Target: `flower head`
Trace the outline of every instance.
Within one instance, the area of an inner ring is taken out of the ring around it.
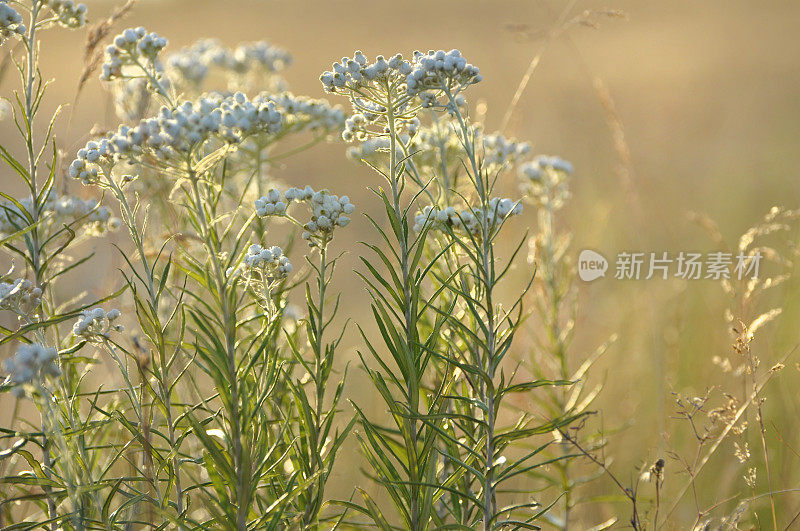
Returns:
[[[267,195],[255,200],[256,214],[262,217],[275,215],[280,216],[286,213],[287,204],[282,200],[281,193],[277,190],[273,189],[268,192]]]
[[[86,24],[86,16],[87,8],[85,4],[80,3],[76,3],[72,0],[43,0],[42,4],[48,6],[57,16],[59,25],[67,28],[76,29],[82,27]]]
[[[26,31],[26,27],[22,22],[22,16],[4,0],[0,0],[0,45],[7,39],[16,35],[24,35]]]
[[[291,263],[280,247],[274,246],[266,248],[254,243],[245,254],[239,267],[228,271],[229,278],[243,278],[261,302],[263,307],[275,309],[272,301],[275,291],[294,269]]]
[[[312,247],[326,245],[333,237],[334,230],[338,227],[343,227],[349,224],[351,220],[349,216],[354,212],[355,208],[348,196],[339,196],[332,194],[326,190],[316,191],[309,186],[303,188],[290,188],[281,196],[280,192],[274,189],[269,191],[267,195],[256,200],[255,205],[257,214],[262,217],[269,216],[281,216],[286,215],[288,205],[295,201],[305,203],[309,210],[310,220],[304,224],[302,236]]]
[[[275,246],[265,248],[256,244],[250,246],[243,260],[246,271],[259,271],[264,279],[271,281],[283,280],[292,272],[293,268],[288,258],[283,253],[282,248]]]
[[[184,164],[187,155],[212,138],[224,143],[240,143],[247,137],[258,134],[274,135],[282,129],[283,118],[273,102],[257,98],[251,101],[241,91],[225,97],[217,95],[205,97],[195,102],[187,101],[173,109],[164,106],[155,117],[145,119],[133,126],[121,125],[116,132],[101,140],[88,142],[85,147],[79,150],[76,158],[69,167],[69,175],[87,184],[98,183],[101,165],[113,166],[118,161],[142,162],[145,157],[151,157],[169,164]]]
[[[389,85],[403,83],[406,77],[411,71],[412,67],[410,62],[404,59],[400,53],[387,60],[383,55],[377,56],[374,62],[370,63],[365,55],[357,50],[352,58],[345,57],[339,62],[333,64],[332,70],[323,72],[320,79],[326,92],[335,93],[344,93],[349,96],[352,91],[358,91],[365,89],[377,88],[382,85]]]
[[[489,167],[490,171],[497,171],[515,163],[530,152],[530,144],[512,139],[508,139],[499,133],[488,134],[483,136],[484,154],[484,164]]]
[[[258,41],[254,42],[241,44],[234,50],[227,66],[240,73],[244,73],[255,69],[259,69],[268,72],[277,72],[281,71],[292,63],[292,57],[286,50],[271,44],[265,41]]]
[[[202,39],[169,55],[166,62],[170,77],[199,87],[208,76],[210,66],[221,63],[228,50],[222,47],[217,39]]]
[[[101,235],[119,226],[119,219],[112,216],[111,210],[92,199],[83,199],[73,196],[61,196],[51,193],[39,207],[39,225],[45,229],[58,228],[67,224],[72,230],[83,229],[83,234],[89,236],[96,236]],[[17,204],[7,201],[0,202],[0,234],[10,234],[28,227],[30,223],[29,215],[34,209],[30,195],[17,200]]]
[[[14,280],[6,279],[0,281],[0,309],[10,310],[22,313],[26,313],[40,304],[42,294],[42,290],[29,280],[19,278]]]
[[[521,166],[519,170],[519,174],[521,181],[521,188],[535,204],[556,209],[560,208],[570,196],[567,185],[568,178],[573,172],[572,164],[558,157],[539,155],[534,160]]]
[[[498,230],[509,217],[522,214],[522,205],[508,198],[491,198],[485,210],[479,207],[463,209],[459,211],[454,207],[439,208],[435,206],[427,206],[416,215],[414,229],[419,232],[425,229],[439,231],[445,233],[467,233],[476,238],[482,238],[485,229],[487,234],[492,234]]]
[[[108,339],[112,331],[120,332],[124,330],[124,326],[114,323],[120,316],[119,310],[113,309],[107,312],[101,307],[82,311],[80,319],[73,325],[73,334],[78,337],[91,342],[101,342]]]
[[[292,61],[291,55],[285,50],[264,41],[260,41],[241,44],[234,49],[227,48],[215,39],[202,39],[187,47],[181,49],[167,58],[167,75],[181,86],[190,86],[196,90],[200,89],[213,68],[237,79],[231,79],[236,86],[242,86],[243,77],[258,79],[258,84],[250,84],[262,88],[267,87],[270,91],[281,90],[284,84],[279,75]]]
[[[435,105],[438,94],[443,91],[448,91],[453,97],[470,85],[480,82],[482,78],[478,68],[468,63],[458,50],[454,49],[448,52],[442,50],[430,51],[426,54],[415,51],[411,70],[408,74],[406,81],[406,90],[409,95],[418,95],[422,100],[424,106],[429,107]]]
[[[102,69],[101,79],[107,81],[125,77],[123,68],[127,66],[135,66],[148,68],[153,68],[157,61],[157,56],[166,46],[168,42],[166,38],[161,37],[155,33],[148,33],[144,26],[135,28],[128,28],[114,38],[113,43],[106,48],[105,59]]]
[[[13,391],[19,398],[25,394],[25,387],[29,385],[40,386],[46,377],[56,377],[62,374],[57,364],[58,356],[57,350],[52,347],[47,347],[38,343],[34,343],[20,346],[12,358],[5,359],[4,366],[9,375],[11,383],[15,386]]]
[[[390,142],[388,138],[382,137],[369,138],[347,150],[347,157],[353,160],[371,160],[389,152],[390,148]],[[397,155],[399,159],[403,157],[402,148],[397,145]],[[409,138],[407,135],[403,135],[400,140],[404,143],[408,144]],[[419,156],[424,153],[418,153]]]
[[[339,62],[333,64],[332,70],[323,72],[320,79],[326,92],[341,94],[349,98],[357,115],[356,122],[351,121],[343,135],[347,141],[349,137],[367,138],[363,135],[357,135],[355,125],[364,130],[367,124],[374,124],[391,113],[396,120],[412,120],[415,116],[418,106],[412,105],[414,99],[406,94],[406,78],[411,69],[411,63],[398,53],[389,59],[379,55],[372,64],[363,53],[357,50],[352,58],[345,57]]]
[[[309,98],[304,96],[296,96],[289,92],[283,92],[276,95],[262,95],[258,98],[267,98],[274,103],[276,108],[284,117],[284,131],[291,131],[295,132],[308,131],[315,133],[340,133],[345,125],[345,112],[340,105],[333,106],[325,100]]]

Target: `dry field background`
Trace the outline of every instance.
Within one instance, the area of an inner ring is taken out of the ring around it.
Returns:
[[[532,142],[534,152],[559,154],[575,165],[571,199],[559,222],[574,233],[573,253],[587,246],[613,258],[618,251],[714,251],[719,247],[687,213],[699,212],[716,221],[723,239],[731,245],[774,205],[799,206],[800,130],[800,2],[723,1],[573,2],[545,1],[274,1],[140,0],[124,25],[142,25],[170,39],[169,52],[200,38],[213,36],[227,44],[264,39],[291,50],[295,63],[285,74],[294,93],[323,98],[318,76],[333,61],[359,48],[369,54],[457,47],[484,75],[485,81],[471,89],[471,102],[485,112],[487,129],[499,128],[517,86],[531,59],[541,50],[541,60],[504,133]],[[573,355],[576,361],[615,332],[619,336],[593,376],[606,384],[587,429],[612,431],[605,454],[620,479],[635,478],[643,465],[665,457],[667,491],[687,481],[668,452],[686,453],[693,447],[687,426],[675,419],[673,392],[695,396],[714,386],[741,395],[741,381],[712,363],[714,356],[731,357],[731,336],[723,314],[731,303],[715,281],[617,281],[611,276],[579,287],[580,309]],[[800,432],[796,427],[800,413],[798,354],[767,388],[764,409],[775,490],[795,488],[800,480]],[[285,182],[346,190],[361,211],[378,208],[364,187],[375,179],[369,170],[344,159],[345,143],[318,146],[274,169],[274,177]],[[80,70],[84,32],[54,31],[44,37],[41,69],[56,80],[44,106],[73,100]],[[800,288],[796,280],[758,308],[782,305],[784,314],[761,330],[752,346],[766,367],[773,365],[800,341]],[[702,505],[751,495],[742,478],[747,467],[736,462],[732,441],[725,442],[697,481]],[[61,145],[78,146],[93,125],[114,126],[109,96],[93,78],[72,113],[71,129],[60,123]],[[346,294],[353,318],[366,317],[367,298],[353,270],[361,248],[356,244],[368,223],[359,218],[336,245],[349,250],[334,286]],[[355,482],[364,484],[356,442],[352,438],[331,479],[330,495],[346,498]],[[628,507],[615,501],[582,507],[583,525],[595,524],[617,514],[624,523]],[[93,262],[107,285],[91,286],[100,292],[117,282],[104,274],[120,263],[105,241],[95,240],[101,255]],[[621,10],[625,17],[591,15],[596,27],[576,23],[554,36],[552,30],[586,10]],[[800,492],[778,495],[779,522],[785,527],[800,508]],[[361,371],[354,369],[345,396],[361,398],[372,390]],[[112,10],[114,2],[88,1],[92,20]],[[605,477],[588,487],[598,495],[617,494]],[[694,510],[687,496],[675,521],[691,521]],[[0,123],[0,143],[13,145],[9,122]],[[1,173],[2,189],[13,189],[10,174]],[[613,100],[617,122],[610,118],[608,96]],[[350,334],[349,355],[354,360],[355,334]],[[621,165],[623,142],[631,159]],[[6,96],[11,83],[6,78],[0,88]],[[652,496],[652,487],[642,486],[643,496]],[[529,225],[536,218],[530,211],[524,218]],[[502,186],[513,194],[514,182]],[[0,403],[0,420],[8,413]]]

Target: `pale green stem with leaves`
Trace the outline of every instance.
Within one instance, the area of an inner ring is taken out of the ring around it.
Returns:
[[[411,312],[411,282],[409,274],[409,254],[406,230],[403,221],[404,214],[400,204],[400,178],[397,168],[397,131],[394,104],[392,97],[392,87],[387,86],[387,113],[386,117],[390,142],[390,162],[389,173],[392,196],[392,205],[402,233],[398,241],[400,248],[401,281],[403,285],[405,330],[405,342],[408,347],[412,349],[415,340],[412,331],[414,324]],[[409,406],[411,414],[408,420],[410,424],[412,445],[409,464],[411,496],[411,529],[415,530],[423,528],[420,519],[420,489],[419,484],[421,479],[417,459],[418,431],[419,395],[409,382],[407,393],[411,402]]]
[[[482,357],[483,368],[491,381],[494,381],[496,369],[496,351],[497,345],[493,293],[495,282],[491,227],[484,218],[480,223],[481,231],[479,272],[482,277],[480,281],[483,285],[486,316],[485,331],[485,347]],[[481,399],[486,408],[485,414],[486,428],[484,457],[485,463],[483,493],[483,527],[485,531],[490,531],[497,512],[494,479],[495,457],[495,396],[493,391],[487,389],[487,384],[481,380],[480,389]],[[483,212],[489,212],[489,183],[485,181],[475,151],[474,137],[464,118],[450,89],[445,87],[445,93],[460,127],[465,149],[473,175],[473,180]]]
[[[551,353],[559,364],[560,371],[559,376],[561,380],[566,381],[570,379],[569,369],[565,343],[560,324],[560,310],[563,299],[558,284],[558,275],[555,254],[555,216],[552,197],[548,197],[545,204],[541,206],[538,212],[539,229],[541,237],[543,256],[541,263],[544,283],[550,311],[548,326],[551,345]],[[563,529],[569,529],[569,520],[572,507],[572,484],[568,471],[570,460],[558,460],[554,464],[559,474],[564,500]],[[555,399],[561,416],[567,414],[567,387],[562,387],[561,396]],[[566,445],[563,449],[564,454],[569,453]]]
[[[236,324],[226,294],[227,288],[219,256],[220,250],[211,235],[211,228],[209,224],[198,184],[198,178],[190,159],[187,163],[193,206],[197,214],[201,232],[200,236],[209,255],[216,284],[216,293],[222,314],[221,319],[224,325],[224,333],[227,361],[228,376],[230,380],[230,392],[232,408],[230,412],[231,437],[234,445],[233,465],[237,475],[236,495],[237,511],[236,528],[241,531],[247,530],[247,515],[250,508],[249,489],[247,482],[252,479],[244,469],[244,455],[241,432],[241,421],[239,411],[238,375],[235,346],[236,338]]]
[[[38,223],[40,212],[40,205],[38,199],[37,166],[37,157],[34,145],[33,124],[35,116],[35,110],[34,85],[36,78],[38,59],[36,35],[37,23],[41,5],[38,0],[34,0],[30,10],[31,17],[27,35],[23,39],[26,48],[27,64],[24,70],[25,76],[24,85],[25,141],[28,160],[28,171],[32,210],[31,214],[33,227],[30,234],[31,242],[31,260],[34,276],[34,282],[37,287],[42,288],[41,267],[40,238]],[[50,451],[50,445],[45,430],[43,430],[42,453],[48,477],[52,477],[51,472],[53,463]],[[51,488],[44,488],[47,497],[48,515],[51,520],[56,518],[56,505],[52,497]],[[51,525],[52,530],[57,529],[54,521]]]
[[[328,281],[326,277],[328,264],[327,257],[327,244],[323,242],[320,246],[320,256],[318,268],[316,312],[310,312],[309,319],[314,321],[312,327],[315,335],[312,347],[314,358],[315,403],[314,422],[311,428],[311,446],[314,452],[311,473],[321,473],[324,466],[322,452],[325,442],[320,440],[322,428],[322,423],[325,389],[325,381],[322,376],[325,348],[323,338],[326,325],[324,310]],[[325,478],[320,477],[316,483],[317,491],[309,496],[309,502],[304,510],[303,521],[305,527],[313,526],[318,518],[325,486]]]
[[[154,332],[157,336],[157,343],[154,347],[158,354],[160,367],[158,371],[154,371],[165,412],[165,420],[167,425],[170,450],[176,454],[175,448],[177,440],[172,408],[171,394],[167,371],[168,362],[166,356],[166,343],[163,333],[163,327],[159,317],[160,300],[157,292],[153,266],[149,262],[144,247],[143,237],[136,224],[135,213],[120,186],[116,183],[109,169],[106,173],[108,186],[120,204],[122,218],[138,251],[143,268],[143,273],[152,311],[152,318],[156,320],[156,326]],[[175,476],[176,506],[178,514],[182,514],[184,507],[179,458],[175,454],[171,461]],[[155,477],[155,486],[158,491],[158,481]]]

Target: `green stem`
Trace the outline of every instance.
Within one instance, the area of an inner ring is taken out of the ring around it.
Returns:
[[[34,1],[30,11],[31,15],[28,33],[24,40],[27,52],[27,64],[25,70],[25,79],[23,87],[25,108],[25,140],[28,162],[29,187],[31,198],[32,210],[31,214],[33,227],[30,233],[31,242],[31,260],[35,285],[41,289],[43,280],[41,270],[42,260],[40,246],[41,237],[39,232],[40,206],[38,200],[37,165],[33,132],[33,122],[35,117],[34,102],[34,84],[36,79],[37,53],[38,44],[36,40],[37,21],[41,7],[38,1]],[[50,441],[44,429],[42,449],[47,479],[52,479],[52,471],[53,462],[50,450]],[[57,514],[55,501],[52,496],[52,489],[48,486],[43,489],[47,498],[48,518],[53,521],[50,525],[51,531],[55,531],[57,527],[55,520]]]
[[[114,194],[121,208],[121,214],[139,254],[143,269],[143,275],[146,281],[146,287],[152,311],[152,317],[156,322],[153,332],[156,337],[156,343],[155,348],[158,354],[159,370],[153,372],[155,376],[165,415],[171,452],[174,455],[171,462],[175,477],[176,505],[178,514],[183,513],[183,492],[180,474],[180,464],[176,449],[176,432],[172,409],[171,388],[168,378],[168,362],[166,358],[166,341],[164,337],[162,324],[159,315],[159,295],[155,288],[154,269],[149,262],[144,247],[143,236],[139,232],[137,227],[134,213],[123,191],[111,176],[110,170],[107,174],[108,185]],[[151,446],[149,459],[153,459],[153,450]],[[158,489],[157,478],[155,484]]]
[[[405,342],[409,350],[414,350],[416,341],[414,332],[416,328],[412,315],[411,292],[411,284],[409,272],[409,254],[406,230],[403,221],[404,214],[400,205],[400,191],[399,175],[397,169],[397,135],[391,87],[387,87],[387,121],[390,144],[390,160],[389,177],[392,193],[392,205],[401,233],[398,242],[400,246],[401,276],[401,281],[403,285],[403,298],[405,327]],[[415,531],[423,528],[420,518],[420,480],[419,465],[417,453],[418,435],[419,395],[415,385],[409,381],[407,389],[411,414],[408,419],[412,446],[409,450],[409,463],[411,498],[410,516],[411,530]],[[417,370],[416,359],[411,359],[415,366],[410,369]]]
[[[555,258],[556,235],[555,228],[555,213],[553,207],[553,198],[551,193],[546,202],[539,210],[539,228],[543,254],[541,263],[545,293],[549,307],[548,323],[551,354],[558,363],[560,372],[559,377],[563,380],[570,380],[570,375],[567,354],[567,346],[563,337],[560,321],[560,312],[563,299],[559,284],[558,265]],[[565,459],[556,462],[555,467],[560,478],[564,501],[564,508],[562,528],[568,530],[572,504],[572,484],[569,473],[569,467],[570,461]],[[559,416],[567,415],[568,387],[563,387],[559,396],[553,395],[554,405],[557,409]],[[568,454],[568,447],[562,446],[562,455]]]
[[[231,404],[230,416],[231,438],[233,442],[233,465],[237,475],[237,484],[235,488],[235,496],[237,507],[236,529],[243,531],[247,530],[247,517],[250,506],[249,486],[250,472],[244,470],[244,451],[242,441],[238,374],[235,345],[236,326],[235,319],[228,302],[226,283],[219,257],[219,251],[216,239],[211,237],[211,231],[199,189],[197,176],[190,164],[188,169],[191,186],[193,206],[198,217],[201,238],[208,252],[216,285],[216,293],[222,314],[221,318],[224,325],[224,333]]]
[[[314,423],[311,427],[311,441],[310,450],[314,452],[310,457],[311,461],[310,476],[320,472],[320,476],[316,482],[316,490],[310,489],[308,499],[303,516],[304,528],[312,527],[317,522],[322,503],[326,478],[322,476],[324,465],[322,451],[325,443],[321,439],[325,387],[326,381],[324,363],[330,363],[330,360],[324,360],[325,348],[323,341],[325,326],[325,317],[324,313],[327,285],[326,273],[328,264],[327,259],[327,247],[324,242],[320,247],[320,258],[317,283],[318,297],[316,304],[317,310],[314,315],[309,315],[309,319],[314,319],[312,348],[314,353],[315,404]]]
[[[37,287],[41,287],[41,276],[40,236],[37,224],[39,220],[39,205],[37,199],[38,192],[37,179],[37,164],[33,134],[33,122],[35,117],[34,100],[34,85],[36,78],[36,69],[38,60],[36,34],[37,20],[41,7],[38,1],[34,1],[31,10],[31,18],[27,36],[25,40],[27,51],[27,65],[25,69],[25,75],[24,92],[26,135],[25,139],[29,166],[29,183],[33,209],[32,215],[34,227],[31,232],[32,246],[32,254],[31,258]]]
[[[493,291],[495,283],[494,272],[494,253],[492,239],[492,229],[484,217],[480,222],[481,236],[479,255],[479,281],[483,286],[486,317],[485,347],[481,357],[481,365],[491,381],[495,380],[497,340],[496,336]],[[494,481],[496,410],[500,406],[496,403],[495,392],[489,390],[487,384],[481,380],[480,389],[481,399],[485,405],[486,434],[485,438],[483,500],[483,530],[490,531],[496,516],[496,495]],[[450,90],[446,87],[445,92],[460,126],[464,146],[471,168],[474,183],[484,215],[489,211],[489,200],[490,184],[487,176],[485,180],[476,156],[473,136]]]

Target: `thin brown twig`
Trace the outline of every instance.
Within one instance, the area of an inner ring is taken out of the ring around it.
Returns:
[[[775,424],[773,420],[770,423],[775,432],[778,439],[789,451],[797,457],[800,458],[800,453],[785,440]]]
[[[137,0],[127,0],[126,3],[116,9],[104,20],[88,28],[84,50],[84,65],[70,111],[67,116],[66,139],[70,138],[75,110],[86,83],[101,64],[103,59],[103,52],[97,48],[112,29],[115,23],[131,11]],[[63,185],[65,194],[67,183],[65,179]]]
[[[545,33],[543,41],[531,60],[525,73],[519,83],[512,99],[504,115],[500,130],[505,130],[508,126],[512,116],[543,55],[550,43],[569,29],[575,26],[583,26],[596,29],[600,26],[596,20],[600,17],[606,17],[627,18],[626,12],[618,10],[585,10],[578,15],[568,20],[567,16],[578,0],[572,0],[564,9],[557,18],[553,28]]]
[[[623,493],[632,503],[632,514],[630,522],[634,530],[638,530],[642,529],[637,507],[636,488],[625,487],[621,482],[611,471],[606,465],[604,460],[599,458],[584,448],[577,440],[564,430],[558,429],[562,438],[574,446],[580,453],[591,461],[601,469]]]
[[[681,488],[678,494],[675,498],[671,507],[662,520],[661,525],[665,524],[668,519],[676,509],[686,492],[694,481],[694,479],[701,471],[722,443],[728,434],[757,396],[756,394],[751,394],[747,401],[739,408],[734,416],[728,423],[725,428],[715,441],[696,469],[694,477],[690,481]],[[776,372],[770,372],[761,383],[756,386],[757,393],[770,381]],[[800,347],[800,343],[798,343],[785,355],[781,361],[783,363]]]
[[[762,406],[761,408],[762,401],[758,396],[758,391],[753,391],[756,393],[757,419],[759,423],[763,454],[767,475],[769,494],[770,505],[774,531],[777,531],[777,522],[775,502],[773,493],[772,478],[766,438],[766,431],[763,420]],[[748,346],[748,348],[748,354],[750,351]]]
[[[564,9],[559,16],[554,30],[548,33],[547,37],[537,50],[530,62],[526,71],[517,87],[514,95],[504,115],[500,128],[501,131],[505,130],[509,123],[512,115],[533,75],[539,64],[542,56],[548,46],[562,30],[567,16],[577,2],[577,0],[571,0]]]
[[[102,61],[103,52],[97,48],[100,44],[110,32],[117,21],[124,17],[131,11],[137,0],[127,0],[127,2],[113,11],[106,19],[94,25],[88,29],[84,51],[84,68],[80,77],[77,92],[75,98],[77,100],[85,84],[94,71],[98,68]]]
[[[643,219],[642,207],[636,192],[634,167],[630,148],[626,136],[623,124],[609,89],[605,82],[599,77],[594,77],[592,81],[594,90],[603,109],[606,123],[610,131],[614,148],[618,158],[617,173],[628,202],[639,220]]]

